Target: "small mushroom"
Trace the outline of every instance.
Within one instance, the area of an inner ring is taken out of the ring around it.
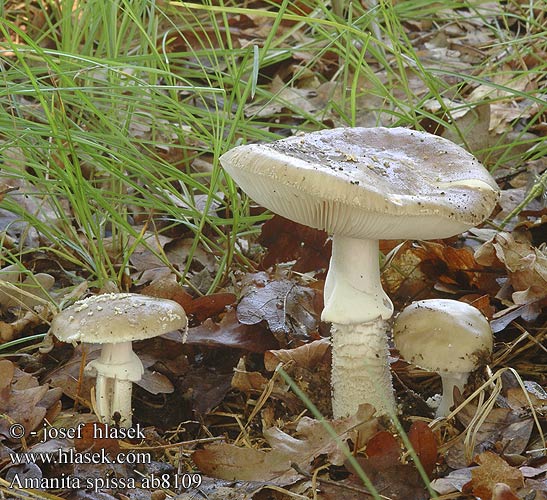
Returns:
[[[120,426],[129,428],[132,424],[132,410],[131,403],[132,383],[140,380],[144,371],[142,363],[132,349],[132,341],[155,337],[177,329],[187,329],[187,319],[184,309],[175,301],[129,293],[111,293],[93,296],[79,301],[55,316],[51,324],[50,332],[64,342],[82,342],[102,344],[100,356],[87,364],[85,371],[96,376],[96,407],[99,419],[105,423],[113,423],[116,411],[120,416]]]
[[[493,335],[488,321],[478,309],[466,303],[450,299],[430,299],[415,302],[403,309],[394,322],[393,335],[395,346],[406,361],[426,370],[436,372],[442,377],[442,394],[440,403],[436,411],[436,417],[446,416],[454,404],[453,395],[455,386],[462,392],[467,381],[469,374],[490,359],[493,347]]]
[[[336,418],[355,413],[361,403],[370,403],[382,414],[395,414],[395,403],[388,361],[388,330],[386,322],[392,315],[393,305],[380,284],[379,239],[429,239],[450,237],[481,223],[492,211],[498,199],[498,187],[486,169],[468,152],[444,138],[403,128],[379,128],[339,128],[295,136],[268,144],[239,146],[222,155],[220,162],[237,184],[257,203],[293,221],[329,232],[332,236],[332,255],[324,289],[323,321],[331,322],[333,353],[332,369],[333,413]]]

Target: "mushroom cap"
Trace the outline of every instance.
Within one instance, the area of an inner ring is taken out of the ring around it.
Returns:
[[[292,137],[267,144],[252,144],[235,147],[221,156],[220,161],[223,167],[243,190],[256,202],[278,214],[305,225],[350,237],[380,239],[426,239],[450,237],[479,224],[491,213],[498,199],[499,190],[494,180],[478,160],[464,149],[448,140],[428,133],[401,128],[378,128],[341,128],[319,131]]]
[[[450,299],[430,299],[415,302],[405,308],[397,317],[393,326],[393,339],[396,347],[405,360],[427,370],[441,373],[467,373],[474,370],[490,357],[493,347],[492,331],[488,321],[478,309],[466,303]]]
[[[178,329],[187,328],[187,318],[184,310],[176,301],[130,293],[109,293],[97,295],[78,301],[55,316],[51,324],[50,332],[59,339],[66,342],[80,341],[99,344],[124,342],[151,338]]]

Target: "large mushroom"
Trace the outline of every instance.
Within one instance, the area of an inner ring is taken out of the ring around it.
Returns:
[[[333,411],[335,418],[355,413],[360,403],[370,403],[382,414],[395,414],[395,404],[388,361],[387,321],[393,314],[393,305],[381,287],[379,263],[379,239],[429,239],[450,237],[481,223],[492,211],[498,198],[498,187],[486,169],[467,151],[444,138],[403,128],[341,128],[309,133],[265,144],[240,145],[221,156],[221,164],[234,180],[253,200],[276,213],[302,224],[332,233],[332,255],[324,289],[325,304],[321,319],[332,323],[333,360],[332,365]]]
[[[175,301],[130,293],[111,293],[92,296],[77,302],[55,316],[51,324],[50,332],[63,342],[81,342],[102,344],[100,357],[88,363],[85,369],[88,374],[96,375],[96,409],[100,420],[105,423],[113,423],[115,413],[119,414],[119,423],[121,427],[130,427],[132,423],[132,409],[131,405],[132,383],[140,380],[144,371],[142,363],[132,348],[132,341],[146,339],[179,329],[187,329],[187,319],[184,309]]]

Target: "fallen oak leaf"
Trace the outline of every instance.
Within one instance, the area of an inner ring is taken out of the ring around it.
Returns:
[[[206,319],[201,325],[189,329],[185,343],[189,345],[202,345],[210,347],[226,347],[245,350],[251,352],[261,353],[277,347],[277,342],[271,333],[266,330],[240,323],[237,319],[235,311],[230,311],[223,315],[219,324],[210,319]],[[180,335],[170,334],[166,334],[166,337],[180,342]]]
[[[289,391],[287,385],[277,378],[273,378],[269,380],[263,376],[260,372],[250,372],[245,369],[245,363],[243,359],[240,359],[237,366],[234,370],[234,374],[231,381],[231,387],[245,393],[264,393],[266,390],[272,400],[279,400],[283,402],[291,413],[299,413],[303,407],[303,403],[293,392]],[[269,383],[274,386],[268,388]]]
[[[339,443],[335,441],[320,421],[305,417],[297,425],[297,437],[293,437],[277,428],[271,428],[263,433],[271,447],[271,451],[265,451],[240,447],[225,443],[209,445],[193,453],[192,458],[203,474],[223,479],[257,481],[267,481],[281,486],[290,484],[303,477],[298,471],[310,472],[319,456],[326,455],[335,464],[342,464],[345,456],[339,448]],[[354,439],[358,428],[361,433],[364,428],[369,435],[376,433],[378,422],[373,416],[374,410],[369,404],[361,405],[357,413],[352,416],[328,422],[333,428],[343,443],[350,439]]]
[[[408,437],[427,475],[430,477],[434,469],[437,462],[438,450],[437,442],[434,434],[430,427],[423,421],[414,421],[408,433]]]
[[[243,448],[227,443],[214,443],[194,452],[191,457],[193,461],[204,475],[221,479],[230,480],[253,481],[268,481],[281,486],[293,483],[301,477],[291,466],[290,457],[283,453],[274,450],[267,452],[250,448]]]
[[[294,261],[293,271],[302,272],[315,271],[328,268],[331,252],[331,243],[326,232],[311,228],[286,219],[278,215],[274,215],[271,219],[263,224],[258,242],[268,250],[263,259],[262,266],[267,269],[279,263]]]
[[[192,300],[185,310],[187,314],[193,315],[196,320],[200,323],[209,318],[216,316],[224,311],[226,307],[236,302],[236,297],[233,293],[220,292],[214,294],[202,296]]]
[[[500,232],[477,249],[475,256],[477,262],[486,265],[493,265],[497,259],[505,265],[513,290],[512,297],[514,303],[518,305],[528,304],[547,298],[547,251],[545,245],[535,248],[524,233],[517,231],[513,233]]]
[[[297,385],[312,401],[322,414],[332,414],[330,383],[325,383],[331,379],[331,352],[329,339],[320,339],[292,349],[280,349],[267,351],[264,355],[264,365],[267,371],[274,371],[278,365],[282,364],[287,373]]]
[[[370,438],[366,448],[367,458],[357,456],[356,460],[377,490],[385,496],[394,500],[406,500],[410,498],[414,500],[427,500],[429,495],[421,478],[414,465],[410,463],[404,464],[400,462],[401,448],[399,441],[390,433],[382,430]],[[345,467],[352,472],[351,479],[355,482],[361,482],[352,466],[346,462]]]
[[[247,275],[243,290],[243,295],[237,307],[237,317],[240,322],[247,325],[253,325],[265,320],[273,334],[280,340],[290,333],[306,338],[310,332],[317,330],[319,323],[319,313],[315,308],[315,290],[301,285],[295,281],[286,279],[273,280],[264,272]]]
[[[0,436],[4,436],[9,439],[13,439],[9,430],[10,426],[15,423],[23,425],[26,437],[33,430],[37,428],[47,413],[47,406],[55,404],[60,398],[63,393],[58,389],[50,389],[48,385],[40,385],[35,377],[16,368],[11,361],[4,359],[0,361]]]
[[[325,357],[330,355],[330,343],[329,339],[324,338],[319,340],[313,341],[292,349],[286,349],[270,350],[264,353],[264,363],[266,370],[271,371],[275,370],[279,363],[287,363],[293,360],[300,368],[316,369],[318,363],[321,363]]]
[[[423,241],[415,247],[415,253],[421,259],[420,268],[426,276],[433,280],[448,284],[455,284],[468,289],[479,288],[481,276],[481,266],[479,266],[474,258],[472,250],[467,247],[459,248],[455,248],[444,242]]]
[[[374,435],[369,441],[366,448],[367,457],[374,460],[379,467],[386,467],[398,462],[401,454],[401,447],[394,435],[387,431],[381,431]]]
[[[302,417],[297,426],[297,433],[298,439],[292,437],[275,427],[265,430],[264,436],[273,449],[282,449],[292,454],[295,462],[299,464],[301,470],[308,472],[313,461],[318,455],[326,455],[330,463],[334,465],[342,465],[346,458],[343,451],[327,430],[322,422],[308,417]],[[351,439],[355,442],[358,430],[360,442],[366,443],[378,430],[378,421],[374,416],[375,410],[370,404],[362,404],[355,415],[340,419],[330,421],[329,424],[337,435],[344,441]],[[307,455],[309,463],[301,462]]]
[[[474,461],[480,465],[471,471],[471,481],[464,487],[464,491],[468,491],[482,500],[493,500],[493,495],[496,484],[503,483],[513,490],[524,487],[524,480],[522,472],[516,468],[511,466],[499,456],[492,452],[486,451],[477,456]]]
[[[118,440],[110,436],[107,430],[107,426],[105,424],[98,422],[88,422],[83,424],[74,440],[74,447],[76,451],[81,453],[88,452],[96,452],[103,450],[109,454],[111,458],[116,458],[121,450]]]
[[[23,316],[17,319],[11,323],[7,323],[3,321],[0,321],[0,343],[9,341],[22,337],[23,333],[45,323],[46,321],[45,317],[48,316],[49,312],[42,308],[42,312],[37,312],[33,310],[26,311]]]
[[[509,486],[504,483],[497,483],[494,487],[492,493],[492,500],[519,500],[519,497],[515,495]]]

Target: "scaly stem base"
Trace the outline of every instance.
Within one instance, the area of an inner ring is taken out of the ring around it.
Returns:
[[[390,370],[388,363],[388,353],[387,330],[385,321],[378,319],[364,324],[342,325],[333,323],[331,331],[333,356],[332,367],[333,411],[334,418],[341,418],[356,413],[359,405],[363,403],[369,403],[375,407],[378,415],[395,415],[396,409]]]

